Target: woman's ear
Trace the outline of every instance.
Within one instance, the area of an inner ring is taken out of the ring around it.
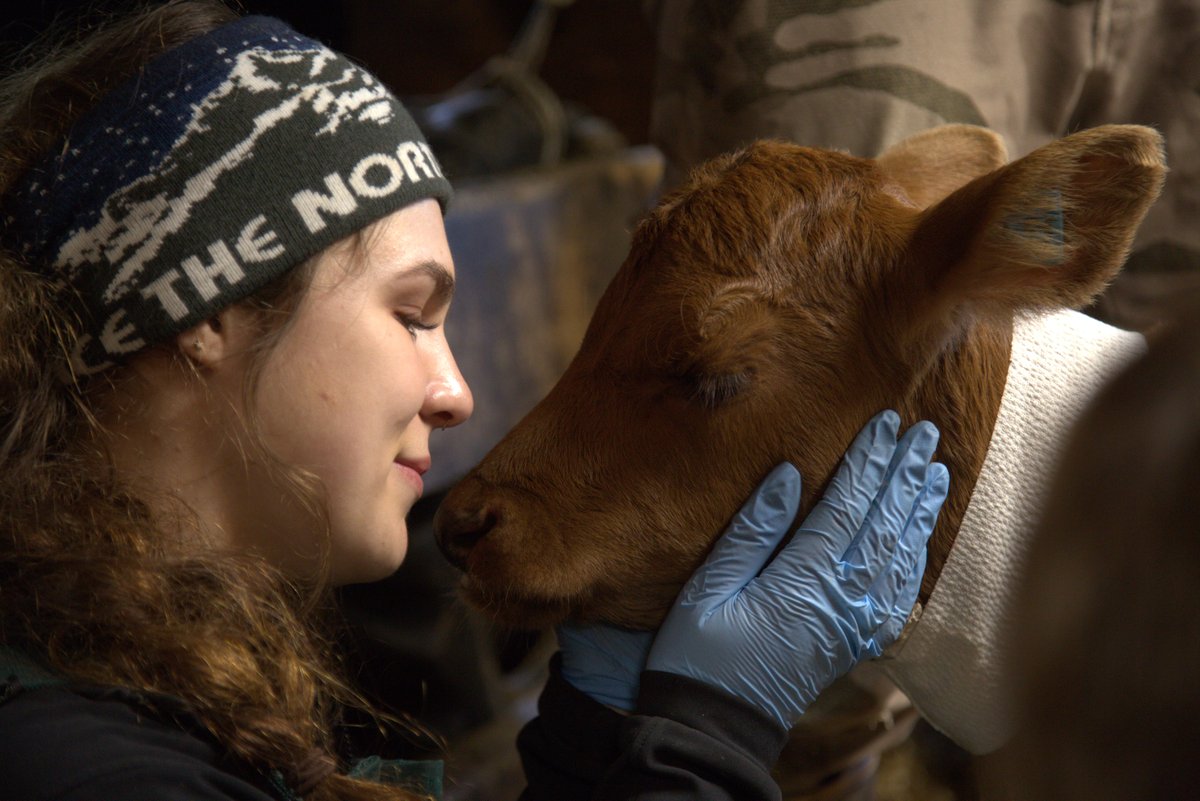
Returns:
[[[233,304],[176,336],[176,345],[181,353],[197,368],[203,370],[215,370],[234,362],[241,362],[236,357],[246,354],[260,331],[259,321],[255,312],[241,304]]]

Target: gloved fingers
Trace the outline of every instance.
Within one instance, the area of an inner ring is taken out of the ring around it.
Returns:
[[[785,462],[775,467],[752,494],[717,541],[705,562],[693,575],[680,594],[677,605],[684,604],[714,609],[739,592],[759,573],[789,529],[798,511],[801,497],[801,477],[795,466]]]
[[[910,574],[898,602],[891,608],[887,617],[868,640],[864,651],[872,657],[878,657],[898,640],[917,600],[927,560],[927,549],[920,549],[916,567]]]
[[[608,624],[584,624],[562,623],[554,629],[561,650],[566,654],[576,655],[588,659],[617,660],[629,664],[633,672],[641,672],[655,632],[629,629]]]
[[[897,542],[906,528],[919,496],[925,489],[927,467],[937,446],[940,433],[932,423],[921,421],[909,428],[899,440],[885,473],[885,477],[860,529],[841,558],[840,568],[846,581],[846,590],[850,597],[856,597],[865,592],[892,561]]]
[[[916,598],[914,587],[918,589],[923,575],[927,546],[941,507],[948,493],[950,475],[944,465],[934,462],[926,469],[926,479],[919,495],[915,500],[898,545],[891,567],[876,579],[867,594],[873,608],[895,612],[899,607],[903,617],[907,617]]]
[[[555,629],[560,651],[562,675],[570,684],[601,703],[628,711],[633,709],[640,684],[640,677],[655,635],[652,631],[636,631],[603,624],[591,625],[562,624]]]
[[[900,420],[895,411],[886,410],[877,414],[864,426],[848,449],[822,497],[805,518],[793,540],[799,546],[793,555],[811,562],[812,550],[824,548],[835,559],[840,556],[859,530],[879,490],[895,451]]]

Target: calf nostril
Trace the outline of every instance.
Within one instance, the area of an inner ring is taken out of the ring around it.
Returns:
[[[460,570],[466,570],[466,560],[472,548],[492,531],[500,522],[500,512],[493,508],[487,508],[473,513],[449,510],[444,506],[439,510],[435,520],[435,536],[439,547],[446,559]]]

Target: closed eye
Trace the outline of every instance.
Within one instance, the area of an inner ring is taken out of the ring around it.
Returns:
[[[438,323],[425,323],[418,317],[400,312],[396,312],[393,316],[415,337],[419,331],[427,331],[437,329]]]
[[[749,387],[752,379],[750,371],[733,373],[701,373],[691,372],[683,376],[689,400],[698,404],[707,409],[715,409],[731,401]]]

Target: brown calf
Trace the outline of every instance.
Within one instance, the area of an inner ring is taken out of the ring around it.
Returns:
[[[768,140],[701,166],[640,225],[629,255],[598,305],[579,352],[555,388],[447,497],[436,519],[439,541],[446,554],[463,569],[465,597],[501,621],[529,628],[569,618],[654,627],[736,508],[773,464],[789,459],[803,474],[807,509],[859,427],[880,408],[897,408],[906,422],[931,418],[943,432],[938,458],[949,466],[953,484],[932,542],[921,598],[928,599],[953,544],[985,456],[1005,385],[1014,314],[1030,308],[1079,308],[1097,294],[1120,268],[1135,230],[1159,190],[1164,174],[1161,138],[1150,128],[1108,125],[1065,137],[1008,165],[1000,138],[982,128],[948,126],[913,136],[874,161]]]
[[[947,578],[887,669],[929,721],[964,747],[981,754],[996,748],[1008,736],[994,612],[1011,592],[1011,571],[993,562],[1020,556],[1023,532],[1032,530],[1036,490],[1048,477],[1060,434],[1104,373],[1094,362],[1077,366],[1075,349],[1038,339],[1062,334],[1103,339],[1077,351],[1080,362],[1102,361],[1105,350],[1128,352],[1130,345],[1078,321],[1053,315],[1034,329],[1020,316],[1029,310],[1079,308],[1118,272],[1141,218],[1157,195],[1164,175],[1161,138],[1152,129],[1110,125],[1073,135],[1007,165],[999,138],[983,128],[941,127],[907,139],[875,161],[770,141],[710,162],[665,199],[638,230],[625,262],[596,308],[582,347],[553,391],[448,495],[435,521],[442,550],[464,570],[465,597],[498,619],[522,628],[548,625],[569,618],[651,628],[659,621],[732,513],[774,463],[790,459],[805,476],[805,512],[858,429],[875,412],[889,406],[906,420],[933,419],[943,432],[938,456],[951,469],[952,487],[931,544],[921,601],[928,602],[940,575]],[[857,797],[868,792],[879,753],[902,739],[916,718],[883,684],[836,683],[794,729],[777,774],[786,797],[814,801]],[[1069,402],[1037,413],[1037,385],[1063,375]],[[1022,485],[1006,492],[1013,473],[1025,473]]]

